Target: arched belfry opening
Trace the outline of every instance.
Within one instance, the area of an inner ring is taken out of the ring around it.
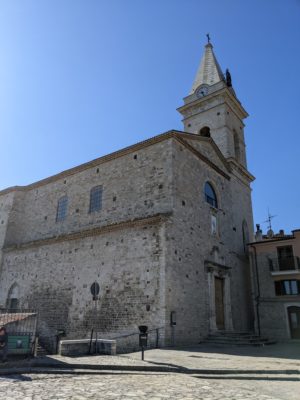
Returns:
[[[202,128],[201,128],[199,132],[200,136],[205,137],[209,137],[211,136],[210,132],[210,128],[206,126]]]

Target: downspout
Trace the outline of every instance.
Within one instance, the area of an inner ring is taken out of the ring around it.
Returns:
[[[261,335],[260,316],[259,310],[260,300],[260,288],[258,271],[257,254],[256,247],[252,245],[251,246],[254,250],[254,257],[255,263],[254,261],[255,266],[255,270],[257,289],[257,296],[255,297],[256,303],[256,307],[257,323],[258,333],[260,337]]]

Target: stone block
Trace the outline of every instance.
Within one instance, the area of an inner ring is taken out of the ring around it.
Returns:
[[[76,340],[61,340],[59,343],[59,354],[63,356],[81,356],[91,354],[112,355],[116,355],[116,340],[97,339],[97,341],[93,338],[91,342],[90,339],[78,339]]]

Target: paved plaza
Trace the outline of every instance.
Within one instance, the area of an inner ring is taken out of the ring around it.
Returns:
[[[140,353],[135,353],[119,356],[102,356],[71,358],[54,356],[27,363],[10,363],[1,367],[0,378],[0,392],[6,400],[71,399],[75,400],[92,399],[142,399],[153,400],[174,399],[197,400],[201,399],[210,400],[247,400],[300,400],[300,343],[292,345],[278,345],[261,348],[215,348],[202,345],[191,348],[169,349],[158,349],[146,351],[144,362],[140,360]]]

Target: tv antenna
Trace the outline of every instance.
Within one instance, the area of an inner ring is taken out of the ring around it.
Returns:
[[[271,215],[268,207],[268,217],[266,221],[264,221],[264,223],[268,223],[268,230],[272,230],[272,219],[276,217],[276,215]]]

